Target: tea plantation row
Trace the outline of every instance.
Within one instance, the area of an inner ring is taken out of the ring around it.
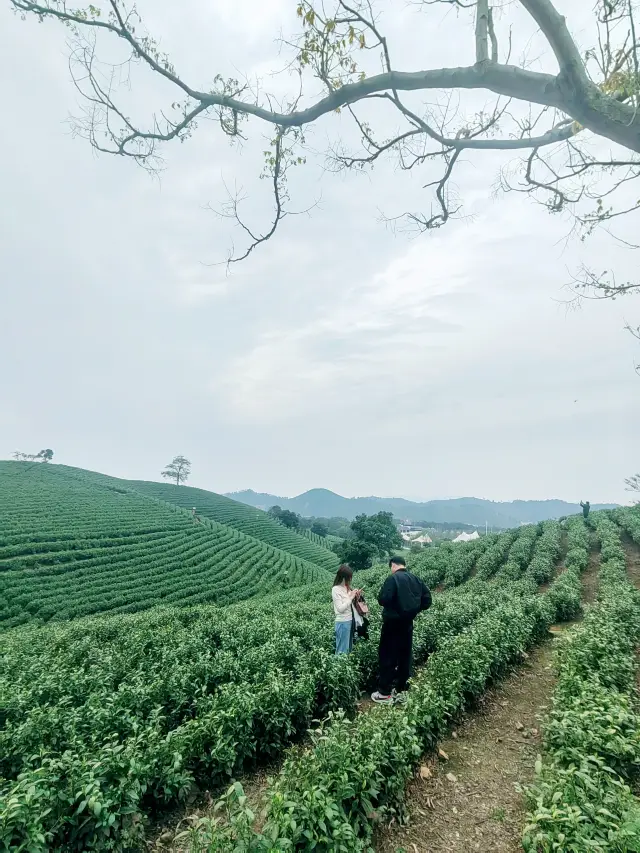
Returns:
[[[311,721],[341,708],[352,714],[359,690],[376,679],[379,614],[373,607],[371,641],[360,645],[349,659],[334,657],[330,579],[230,607],[160,608],[132,616],[109,616],[41,627],[21,627],[0,635],[0,848],[26,851],[124,849],[143,837],[146,816],[186,796],[193,787],[221,786],[242,769],[280,754],[286,745],[306,731]],[[484,546],[472,542],[453,553],[451,580],[461,585],[439,596],[416,630],[416,656],[421,660],[513,596],[505,581],[464,580],[464,572],[478,571],[481,560],[483,577],[495,575],[510,558],[522,559],[517,542],[536,540],[542,528],[529,528],[489,539]],[[358,581],[373,598],[386,572],[384,568],[361,574]],[[448,574],[433,551],[422,560],[425,573]]]
[[[191,511],[194,505],[199,516],[224,524],[307,561],[315,563],[327,569],[336,569],[337,559],[331,550],[325,544],[321,544],[286,527],[263,511],[209,491],[186,486],[140,481],[115,481],[126,485],[141,494],[165,501]]]
[[[310,748],[293,752],[267,792],[264,804],[265,816],[263,830],[255,832],[239,786],[232,787],[224,802],[232,820],[203,819],[191,833],[192,850],[220,851],[238,849],[253,853],[309,849],[340,851],[369,851],[375,827],[402,815],[405,785],[422,753],[433,746],[460,712],[485,690],[487,683],[503,674],[527,648],[544,636],[559,609],[574,616],[580,609],[579,576],[571,585],[558,578],[544,595],[537,594],[538,584],[551,580],[561,551],[561,526],[556,522],[546,522],[538,528],[526,528],[510,541],[505,563],[485,564],[484,577],[475,577],[449,595],[455,596],[456,610],[449,613],[466,612],[465,625],[439,623],[437,639],[429,633],[428,618],[416,624],[416,643],[421,657],[427,648],[431,653],[428,665],[416,676],[405,706],[373,708],[352,720],[342,712],[331,717],[313,734]],[[587,548],[585,544],[583,564],[587,563]]]
[[[588,613],[584,621],[565,637],[558,655],[559,678],[553,699],[553,708],[544,725],[544,754],[536,767],[538,780],[527,792],[530,810],[524,836],[524,849],[530,853],[555,850],[578,851],[636,851],[640,849],[640,805],[632,790],[637,783],[640,748],[640,711],[635,683],[638,665],[636,649],[640,639],[640,594],[628,580],[619,527],[603,513],[593,516],[593,525],[602,548],[599,601]],[[640,542],[640,513],[628,511],[617,512],[616,517],[639,546]]]
[[[205,517],[196,522],[188,511],[132,490],[109,478],[59,466],[0,463],[0,627],[7,628],[29,621],[46,622],[105,612],[136,612],[161,604],[230,603],[290,586],[332,579],[326,566],[337,563],[335,555],[285,528],[261,512],[244,506],[237,517],[228,517],[236,524],[246,509],[263,520],[243,524],[301,553],[320,554],[322,564],[309,561],[230,526]]]

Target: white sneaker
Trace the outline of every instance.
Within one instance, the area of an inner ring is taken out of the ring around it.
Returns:
[[[382,694],[378,691],[376,691],[370,695],[373,702],[381,704],[393,704],[393,696],[390,694],[386,695]]]

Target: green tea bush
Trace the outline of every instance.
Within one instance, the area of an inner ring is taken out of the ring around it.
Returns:
[[[458,601],[465,595],[472,599],[479,587],[491,592],[483,609],[464,630],[446,634],[414,681],[405,706],[376,707],[352,720],[340,716],[327,720],[304,751],[294,751],[269,789],[266,806],[266,822],[262,832],[244,835],[241,847],[234,848],[237,839],[232,830],[215,821],[203,821],[199,827],[207,841],[200,847],[198,830],[193,831],[193,850],[218,850],[223,837],[230,848],[251,851],[275,850],[370,851],[372,835],[377,824],[402,816],[405,784],[421,754],[437,742],[453,719],[478,698],[489,682],[502,676],[531,645],[543,637],[557,614],[548,596],[530,593],[531,578],[522,582],[488,584],[474,579],[458,590]],[[543,550],[552,561],[559,545],[560,527],[550,526],[538,557],[538,569]],[[238,796],[230,793],[239,817],[243,813]]]
[[[271,593],[284,587],[301,586],[317,581],[332,582],[327,566],[335,566],[336,556],[276,523],[265,514],[207,492],[217,513],[240,527],[233,527],[204,516],[196,523],[189,511],[128,488],[111,485],[124,482],[62,466],[0,462],[0,627],[5,629],[29,622],[61,621],[97,613],[134,613],[160,605],[191,605],[211,602],[222,605]],[[249,529],[268,538],[268,542],[247,533]],[[318,564],[303,558],[318,557]],[[178,488],[158,485],[161,490]],[[274,547],[278,543],[291,551]],[[182,487],[178,491],[184,501]]]
[[[336,659],[329,583],[310,585],[227,607],[159,608],[139,615],[92,618],[66,624],[22,628],[0,635],[0,797],[8,809],[0,808],[0,843],[12,850],[30,844],[34,851],[120,849],[139,843],[147,813],[184,798],[193,787],[219,787],[258,761],[270,761],[304,733],[315,719],[337,711],[352,717],[360,689],[376,680],[380,615],[374,599],[388,570],[380,567],[360,574],[358,580],[372,602],[371,641],[358,643],[352,655]],[[418,663],[505,599],[507,591],[478,582],[469,592],[462,586],[436,597],[432,609],[417,621],[415,636],[415,656]],[[38,790],[37,805],[30,794]]]
[[[598,602],[587,614],[583,622],[568,633],[558,653],[557,662],[559,677],[553,700],[553,708],[545,725],[544,754],[536,763],[537,781],[527,792],[530,809],[523,839],[524,850],[533,853],[552,851],[615,851],[631,853],[640,849],[640,810],[632,791],[640,766],[640,724],[635,687],[636,658],[635,650],[640,638],[640,596],[627,579],[624,555],[617,526],[607,514],[596,514],[591,521],[601,545],[600,589]],[[577,565],[584,563],[582,557],[571,560]]]

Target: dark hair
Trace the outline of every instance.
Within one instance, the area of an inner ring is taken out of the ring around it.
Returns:
[[[353,571],[348,564],[344,564],[339,567],[333,583],[333,586],[341,585],[344,581],[348,585],[352,579],[353,575]]]
[[[406,567],[406,562],[404,558],[400,556],[393,556],[389,561],[389,566],[390,568],[393,564],[401,566]]]

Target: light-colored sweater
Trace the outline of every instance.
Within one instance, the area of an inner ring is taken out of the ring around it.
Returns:
[[[351,608],[353,597],[344,585],[332,586],[332,598],[336,622],[351,622],[353,617]]]

